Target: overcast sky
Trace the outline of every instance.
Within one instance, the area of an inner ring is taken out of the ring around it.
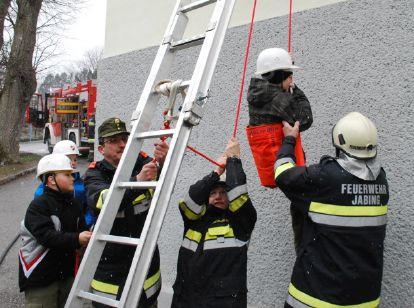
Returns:
[[[86,0],[84,7],[79,13],[73,24],[67,26],[67,30],[65,32],[65,36],[61,40],[61,52],[64,53],[55,60],[58,64],[54,69],[61,71],[65,69],[65,67],[71,67],[71,64],[82,58],[83,54],[88,50],[97,47],[104,47],[105,26],[106,0]]]

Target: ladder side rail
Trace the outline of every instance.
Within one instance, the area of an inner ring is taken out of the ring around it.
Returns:
[[[176,127],[178,133],[173,137],[163,170],[162,170],[152,202],[141,234],[142,248],[136,250],[126,285],[133,285],[134,289],[125,287],[125,290],[129,290],[129,294],[123,294],[120,300],[120,307],[131,307],[137,304],[139,299],[146,276],[157,241],[164,218],[175,183],[192,127],[184,123],[184,112],[181,112]],[[216,23],[216,27],[206,34],[206,38],[201,51],[194,71],[191,84],[184,102],[184,106],[188,105],[195,101],[200,92],[200,88],[207,93],[217,61],[234,5],[235,0],[222,0],[217,2],[211,21]],[[169,165],[173,160],[174,168]]]
[[[165,43],[165,38],[167,38],[171,37],[172,33],[174,32],[176,21],[177,16],[181,10],[181,7],[186,6],[190,4],[192,0],[177,0],[174,7],[164,34],[163,39],[160,44],[161,45]],[[177,37],[181,39],[184,33],[180,33],[182,34]]]
[[[198,84],[198,92],[197,94],[198,98],[203,98],[208,95],[208,91],[218,58],[224,39],[229,22],[231,17],[235,2],[235,0],[218,0],[214,10],[212,20],[209,25],[209,27],[215,27],[208,32],[207,33],[205,42],[201,50],[192,79],[192,83]],[[186,101],[183,106],[184,112],[189,112],[194,113],[199,117],[201,117],[203,113],[202,109],[203,103],[198,99],[192,99]],[[210,53],[207,48],[203,48],[210,45],[213,47]],[[211,35],[210,32],[217,32],[217,35]],[[198,71],[204,72],[201,75]]]
[[[105,246],[105,242],[99,240],[99,237],[105,234],[109,234],[112,227],[121,202],[125,192],[125,189],[117,188],[115,180],[111,184],[111,185],[94,228],[94,231],[91,238],[84,255],[76,276],[65,307],[81,307],[82,303],[82,299],[77,296],[80,290],[90,290],[90,284],[92,280],[99,262],[103,250]],[[125,173],[121,174],[118,169],[115,174],[114,179],[120,179],[129,180],[129,175]],[[109,206],[117,203],[118,206]],[[95,259],[95,263],[91,261]]]
[[[97,239],[95,239],[97,233],[102,234],[109,234],[115,219],[119,207],[107,206],[107,204],[120,204],[126,189],[120,189],[115,186],[120,180],[125,181],[129,180],[130,173],[130,169],[125,171],[127,167],[135,164],[136,156],[134,153],[138,153],[142,147],[143,141],[138,142],[134,137],[137,128],[140,121],[144,122],[144,125],[140,125],[142,129],[150,126],[150,122],[144,117],[152,118],[150,112],[154,112],[157,101],[154,100],[160,95],[151,95],[153,85],[160,75],[166,76],[169,68],[175,57],[175,53],[169,52],[170,44],[166,42],[160,46],[152,67],[150,76],[153,77],[148,79],[136,110],[141,111],[131,131],[131,138],[129,138],[120,162],[113,179],[112,183],[97,221],[95,227],[92,237],[84,255],[78,271],[79,273],[76,277],[69,295],[65,308],[76,308],[82,306],[82,299],[77,296],[80,291],[90,289],[90,283],[92,280],[104,248],[105,244]],[[176,6],[176,10],[173,14],[170,23],[169,35],[173,36],[182,37],[187,23],[189,19],[182,13],[177,14],[180,2],[180,0],[178,0]],[[136,151],[130,155],[125,155],[130,152],[130,146],[133,141],[137,146]],[[115,189],[120,193],[114,194]],[[152,99],[147,102],[151,97]]]
[[[173,138],[170,143],[170,149],[168,154],[155,191],[147,217],[146,221],[141,234],[142,246],[137,248],[131,266],[127,281],[125,285],[134,286],[133,288],[124,288],[125,291],[120,300],[120,307],[135,307],[139,300],[141,294],[143,290],[143,286],[150,266],[164,218],[168,208],[169,202],[176,180],[190,134],[192,126],[187,126],[183,121],[183,114],[181,114],[177,122],[182,127]]]
[[[139,131],[133,128],[132,131],[136,132],[147,132],[151,124],[153,114],[151,114],[149,109],[145,110],[145,106],[156,106],[161,94],[153,92],[153,88],[156,82],[167,77],[171,66],[175,58],[175,53],[170,51],[171,47],[171,38],[173,37],[182,38],[189,18],[183,13],[175,13],[173,16],[173,27],[172,31],[167,33],[165,37],[169,39],[163,41],[158,50],[145,85],[136,108],[132,115],[131,122],[133,126],[137,123],[142,121],[143,122],[140,126]]]

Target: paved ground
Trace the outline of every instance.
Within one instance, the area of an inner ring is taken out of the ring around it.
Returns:
[[[20,152],[26,152],[33,153],[41,155],[45,155],[49,153],[48,152],[47,145],[42,142],[44,141],[39,140],[38,141],[26,142],[21,142],[20,145]]]

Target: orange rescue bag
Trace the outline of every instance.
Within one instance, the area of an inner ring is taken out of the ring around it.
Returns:
[[[267,124],[255,126],[250,126],[246,127],[247,138],[255,161],[256,166],[262,186],[269,187],[277,187],[274,176],[275,161],[283,140],[283,123],[273,123],[271,124]],[[297,166],[305,166],[305,158],[301,143],[300,133],[296,139],[295,151],[296,163]]]

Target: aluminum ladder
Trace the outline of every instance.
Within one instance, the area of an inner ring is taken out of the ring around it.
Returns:
[[[98,219],[92,236],[85,253],[66,303],[65,308],[81,308],[84,300],[90,300],[110,306],[130,308],[137,306],[156,245],[168,205],[185,151],[188,140],[193,126],[199,124],[208,93],[209,87],[212,77],[234,6],[235,0],[201,0],[193,2],[186,0],[177,0],[165,34],[157,53],[140,99],[131,119],[132,126],[131,133]],[[165,79],[175,58],[176,51],[198,45],[202,45],[191,79],[182,82],[181,87],[188,89],[175,128],[163,130],[150,131],[152,121],[160,95],[154,92],[153,88],[157,81]],[[106,243],[113,243],[137,246],[121,297],[116,300],[93,294],[90,285]],[[120,204],[126,189],[150,189],[154,189],[154,193],[144,226],[140,238],[124,237],[109,235]],[[171,137],[170,147],[160,175],[158,181],[136,182],[129,182],[129,178],[139,152],[146,139],[155,139],[163,137]],[[186,39],[182,39],[188,20],[187,13],[211,4],[215,5],[211,18],[205,33]]]

